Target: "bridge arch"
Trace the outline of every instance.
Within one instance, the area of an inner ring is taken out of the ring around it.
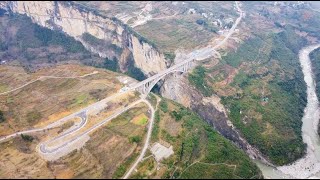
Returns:
[[[135,90],[141,93],[142,97],[145,98],[156,84],[162,79],[169,74],[171,74],[177,72],[185,73],[195,65],[195,59],[188,59],[175,65],[155,75],[133,85],[131,85],[129,86],[129,90]]]
[[[160,77],[149,82],[144,84],[145,85],[141,86],[137,89],[142,95],[147,96],[151,91],[156,84],[162,79],[166,76],[170,74],[172,74],[178,72],[184,73],[187,72],[183,69],[176,69],[174,70],[173,70],[161,76]]]

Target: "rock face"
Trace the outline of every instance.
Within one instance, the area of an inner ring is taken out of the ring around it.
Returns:
[[[90,10],[86,7],[78,5],[72,2],[56,2],[50,1],[42,2],[32,1],[34,2],[24,1],[1,1],[0,7],[14,13],[25,14],[31,18],[33,22],[53,30],[60,30],[79,41],[91,52],[99,54],[100,57],[106,57],[110,59],[117,57],[121,71],[126,71],[128,62],[133,59],[136,67],[141,69],[147,75],[151,75],[166,69],[169,65],[165,59],[163,54],[158,51],[151,45],[144,41],[139,37],[125,25],[116,19],[103,16],[94,11]],[[192,87],[188,84],[187,79],[176,74],[173,76],[168,76],[165,81],[160,92],[163,96],[176,101],[190,108],[199,114],[204,119],[223,135],[234,142],[246,151],[253,157],[258,157],[262,158],[245,140],[241,138],[228,119],[224,110],[221,109],[215,100],[205,98]],[[86,32],[98,40],[103,40],[107,48],[95,46],[84,40],[83,36]]]
[[[244,139],[241,136],[230,120],[228,119],[226,111],[223,106],[220,102],[220,98],[214,95],[211,97],[205,97],[200,93],[192,86],[188,83],[188,79],[182,76],[178,77],[168,76],[170,77],[166,78],[164,83],[160,90],[162,96],[180,103],[196,112],[201,118],[205,120],[221,134],[228,139],[235,143],[239,147],[245,151],[253,159],[257,158],[261,160],[267,164],[271,165],[268,160],[264,158],[260,152],[255,148],[253,147]]]
[[[60,30],[79,41],[91,52],[99,54],[100,57],[111,59],[115,57],[119,60],[120,69],[123,70],[127,69],[125,66],[130,59],[129,57],[133,57],[136,67],[139,68],[147,75],[159,72],[168,66],[163,54],[158,51],[146,42],[145,42],[132,31],[128,27],[118,20],[114,18],[110,18],[99,14],[93,10],[73,2],[56,2],[50,1],[42,2],[32,1],[34,2],[24,1],[4,1],[0,3],[0,7],[14,13],[24,14],[30,17],[33,22],[53,30]],[[106,48],[101,48],[93,45],[85,41],[83,37],[84,32],[85,33],[89,34],[98,40],[103,41]],[[128,49],[132,54],[133,56],[128,56]]]

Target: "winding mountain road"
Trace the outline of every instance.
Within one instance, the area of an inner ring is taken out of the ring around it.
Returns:
[[[181,62],[176,64],[169,68],[143,81],[134,84],[133,86],[129,87],[127,91],[121,91],[100,101],[90,105],[89,106],[56,121],[43,128],[41,128],[19,132],[0,138],[0,143],[18,135],[25,134],[42,131],[56,127],[60,126],[66,122],[76,117],[82,118],[80,124],[75,125],[60,135],[54,138],[41,143],[38,145],[38,149],[39,153],[44,154],[55,154],[74,148],[70,145],[76,141],[94,131],[106,123],[110,121],[123,113],[133,107],[142,102],[147,104],[151,112],[151,116],[147,134],[145,143],[140,155],[136,161],[126,174],[124,177],[124,179],[128,178],[141,160],[144,156],[148,148],[152,131],[154,120],[154,114],[155,110],[149,102],[143,98],[140,99],[132,103],[125,107],[120,109],[108,117],[104,120],[94,125],[88,129],[73,137],[65,140],[65,142],[52,146],[47,145],[54,142],[63,140],[81,129],[85,126],[88,120],[87,115],[95,112],[99,112],[105,108],[107,102],[129,92],[137,90],[136,88],[161,77],[167,73],[171,72],[177,68],[182,66],[191,61],[195,60],[199,61],[211,57],[216,53],[216,49],[226,42],[229,37],[233,34],[235,29],[238,25],[245,13],[239,8],[239,2],[236,2],[236,6],[240,15],[237,19],[235,24],[234,24],[225,38],[218,44],[213,47],[209,46],[201,49],[198,49],[188,54],[188,58]],[[19,87],[6,92],[0,93],[0,95],[5,95],[14,91],[21,89],[26,86],[44,78],[79,78],[88,76],[99,72],[94,72],[83,76],[69,77],[41,76],[37,79],[27,83]],[[158,97],[157,102],[158,104]]]
[[[53,141],[59,140],[71,134],[66,134],[58,138],[56,138],[40,144],[40,153],[46,154],[51,153],[53,153],[57,151],[63,150],[63,148],[64,148],[71,143],[79,139],[83,136],[87,135],[91,132],[95,130],[103,125],[108,122],[120,115],[131,108],[142,102],[148,102],[146,101],[141,99],[132,103],[126,107],[117,111],[104,120],[96,124],[90,128],[78,135],[69,140],[63,144],[53,148],[49,149],[47,148],[45,144],[50,143]]]

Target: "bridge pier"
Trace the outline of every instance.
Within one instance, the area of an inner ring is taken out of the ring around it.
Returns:
[[[178,72],[186,73],[188,70],[192,68],[195,60],[194,59],[190,60],[190,59],[180,65],[179,66],[175,65],[175,67],[172,67],[164,71],[163,73],[159,73],[152,77],[157,77],[155,78],[151,78],[153,79],[148,81],[148,79],[143,81],[144,82],[137,83],[140,84],[136,87],[134,87],[134,89],[140,92],[142,96],[142,97],[146,97],[146,96],[158,82],[161,79],[171,73]],[[173,75],[176,77],[176,74]],[[170,71],[168,70],[170,69]]]

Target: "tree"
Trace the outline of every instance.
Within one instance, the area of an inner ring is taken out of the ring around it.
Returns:
[[[141,137],[139,136],[132,136],[134,137],[130,137],[130,142],[133,143],[137,143],[141,142]]]
[[[118,62],[115,56],[113,59],[114,60],[111,60],[107,58],[105,59],[104,66],[105,68],[112,71],[117,72],[119,68]]]
[[[32,142],[34,139],[32,136],[28,135],[21,134],[22,139],[25,141]]]
[[[5,121],[5,118],[3,113],[0,109],[0,123]]]
[[[205,23],[205,21],[201,19],[197,19],[199,20],[196,20],[196,23],[200,25],[206,24]]]

